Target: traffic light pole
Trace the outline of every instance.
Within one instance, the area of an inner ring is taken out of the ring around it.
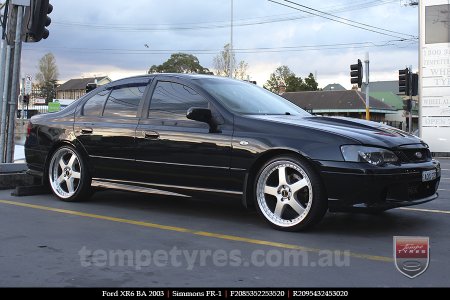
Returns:
[[[22,109],[21,108],[21,113],[22,125],[24,124],[25,116],[25,107],[24,103],[25,89],[25,78],[22,78],[21,81],[22,86],[21,93],[21,97],[20,101]]]
[[[409,86],[410,103],[409,110],[409,115],[408,119],[409,125],[409,133],[411,133],[413,132],[412,123],[412,110],[413,88],[412,79],[413,75],[412,70],[412,66],[410,66],[409,69],[410,71],[408,75],[409,78],[408,79],[410,83]]]
[[[1,111],[0,130],[0,162],[3,163],[7,162],[6,155],[7,150],[6,145],[7,124],[8,110],[8,99],[10,91],[11,75],[11,67],[12,47],[7,41],[7,32],[4,32],[3,40],[4,46],[6,46],[5,60],[3,66],[4,71],[2,95],[2,101],[1,103],[2,107]],[[4,8],[9,10],[4,17],[8,19],[8,24],[14,23],[15,18],[15,14],[10,12],[9,8]],[[6,26],[6,22],[2,25]]]
[[[4,34],[2,34],[3,36],[1,42],[0,64],[0,120],[4,110],[3,107],[3,91],[5,84],[5,77],[6,61],[7,47],[7,43]]]
[[[15,124],[16,115],[17,107],[20,85],[20,65],[22,45],[22,40],[21,40],[24,6],[15,5],[12,12],[17,14],[17,22],[15,30],[11,33],[15,35],[14,57],[13,64],[12,85],[10,94],[9,111],[8,127],[7,138],[6,161],[8,163],[14,163],[14,146]]]
[[[370,84],[369,75],[369,67],[370,65],[369,54],[367,51],[365,59],[365,75],[366,93],[366,120],[370,121],[370,89],[369,82]]]
[[[2,99],[1,103],[2,109],[1,109],[0,132],[0,162],[2,163],[6,162],[6,156],[5,158],[6,148],[6,132],[7,114],[8,104],[7,106],[9,90],[10,66],[11,54],[12,50],[10,45],[6,45],[5,62],[3,66],[4,71],[2,95]]]

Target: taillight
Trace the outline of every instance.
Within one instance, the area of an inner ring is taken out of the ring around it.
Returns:
[[[27,131],[27,137],[29,137],[30,136],[33,124],[30,122],[28,122]]]

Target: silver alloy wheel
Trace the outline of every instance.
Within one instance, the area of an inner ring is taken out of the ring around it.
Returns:
[[[53,155],[49,167],[49,178],[51,187],[55,194],[61,198],[67,199],[73,196],[77,191],[80,185],[81,181],[82,172],[80,160],[77,155],[72,149],[65,147],[58,149]]]
[[[257,183],[257,201],[260,209],[264,216],[272,223],[281,227],[289,227],[297,225],[303,221],[310,211],[313,199],[313,191],[310,179],[304,169],[299,165],[290,161],[282,160],[284,161],[276,161],[269,165],[262,171]]]

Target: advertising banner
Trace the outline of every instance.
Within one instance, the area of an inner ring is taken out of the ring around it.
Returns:
[[[430,146],[431,152],[450,153],[450,0],[420,0],[420,76],[421,136]]]

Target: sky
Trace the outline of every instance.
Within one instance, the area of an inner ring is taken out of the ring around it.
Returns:
[[[331,83],[339,83],[350,89],[349,66],[359,59],[364,60],[367,51],[370,56],[371,81],[398,80],[398,70],[411,65],[416,71],[418,63],[418,42],[413,38],[418,36],[418,7],[404,6],[405,0],[346,0],[326,1],[292,0],[297,3],[359,23],[350,23],[358,27],[349,26],[347,21],[340,19],[341,23],[309,14],[265,0],[234,0],[234,47],[237,61],[247,61],[249,78],[263,85],[278,66],[287,65],[297,76],[306,77],[310,72],[318,76],[319,88]],[[50,37],[40,42],[24,44],[22,58],[22,75],[29,74],[34,77],[38,70],[38,60],[49,51],[55,55],[61,82],[74,78],[108,75],[113,80],[146,73],[151,66],[161,64],[169,58],[172,53],[181,52],[193,54],[198,57],[202,66],[213,69],[213,59],[230,40],[231,0],[135,0],[129,1],[107,0],[49,0],[55,8],[51,14]],[[283,0],[273,0],[300,9],[305,9]],[[356,27],[370,28],[365,30]]]

